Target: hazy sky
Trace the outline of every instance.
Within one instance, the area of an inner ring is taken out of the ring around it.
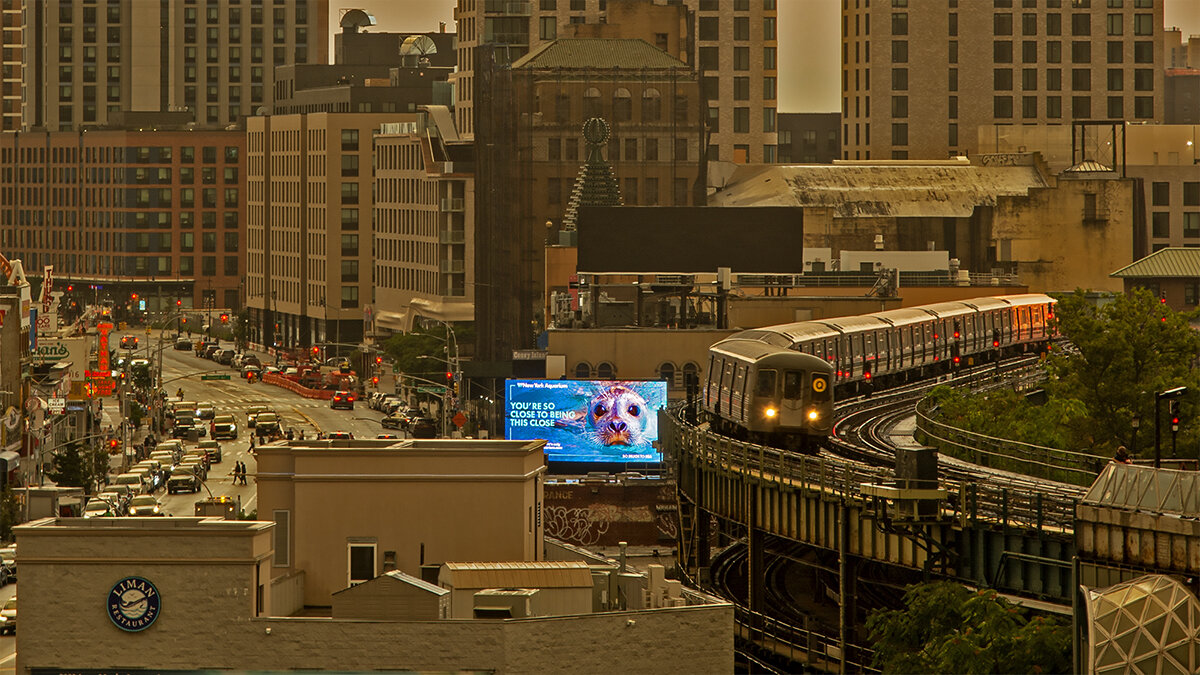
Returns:
[[[839,0],[779,0],[777,4],[779,20],[779,112],[831,112],[839,109],[840,31],[838,18]],[[439,21],[446,22],[448,31],[454,30],[453,17],[454,0],[333,0],[330,6],[330,27],[336,31],[343,8],[361,8],[374,15],[377,21],[375,30],[393,32],[437,30]],[[1200,0],[1165,0],[1165,25],[1182,27],[1185,36],[1200,34]],[[987,0],[967,0],[973,4]]]

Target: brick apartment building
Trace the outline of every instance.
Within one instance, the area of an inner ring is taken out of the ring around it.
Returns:
[[[22,259],[29,270],[54,265],[57,284],[98,286],[90,300],[107,298],[121,305],[135,293],[146,302],[146,311],[175,306],[177,300],[185,307],[241,308],[242,279],[246,269],[244,175],[245,134],[238,131],[161,130],[157,131],[93,130],[85,132],[11,132],[0,135],[0,247],[9,257]]]

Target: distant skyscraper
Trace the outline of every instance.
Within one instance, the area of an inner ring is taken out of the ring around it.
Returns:
[[[776,110],[777,55],[776,0],[502,0],[459,0],[454,14],[458,24],[459,71],[455,76],[457,96],[456,124],[465,136],[473,138],[477,48],[493,44],[504,49],[495,51],[511,62],[548,40],[577,37],[640,38],[700,70],[705,89],[709,139],[706,156],[710,160],[745,162],[775,162],[777,155]]]
[[[845,0],[842,12],[842,157],[847,159],[938,158],[977,151],[979,130],[997,125],[1058,124],[1097,120],[1162,122],[1164,115],[1164,55],[1163,0],[981,0],[938,2],[919,0]]]
[[[244,0],[174,0],[159,3],[140,0],[111,0],[105,3],[65,0],[27,0],[24,4],[23,96],[22,123],[25,128],[43,127],[50,131],[107,123],[111,112],[123,111],[157,111],[191,109],[199,125],[224,126],[272,103],[272,72],[275,66],[292,63],[325,63],[328,59],[328,0]]]
[[[21,25],[22,8],[20,0],[0,0],[0,130],[10,131],[19,129],[21,116],[22,69],[21,65],[24,43]]]

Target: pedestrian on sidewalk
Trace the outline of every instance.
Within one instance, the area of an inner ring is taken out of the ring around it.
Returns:
[[[243,487],[248,485],[247,479],[247,475],[248,471],[246,466],[244,462],[242,464],[241,477]]]

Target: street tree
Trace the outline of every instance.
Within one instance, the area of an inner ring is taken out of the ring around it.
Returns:
[[[1052,398],[1078,401],[1087,414],[1072,420],[1078,446],[1107,454],[1118,445],[1132,446],[1132,418],[1139,417],[1152,433],[1154,421],[1154,393],[1178,386],[1187,386],[1190,393],[1184,405],[1195,412],[1200,396],[1200,377],[1194,363],[1200,352],[1200,335],[1190,325],[1197,315],[1174,312],[1143,288],[1119,297],[1100,307],[1089,300],[1082,291],[1060,298],[1054,313],[1058,328],[1076,350],[1051,357],[1046,364],[1051,378],[1046,389]],[[1193,447],[1195,439],[1194,425],[1184,425],[1185,429],[1179,440],[1184,447]]]
[[[903,610],[877,610],[868,618],[867,627],[875,646],[874,665],[886,673],[1067,673],[1071,671],[1071,633],[1069,623],[1062,619],[1034,616],[1004,599],[993,590],[972,590],[954,582],[942,581],[911,586],[905,593]]]

